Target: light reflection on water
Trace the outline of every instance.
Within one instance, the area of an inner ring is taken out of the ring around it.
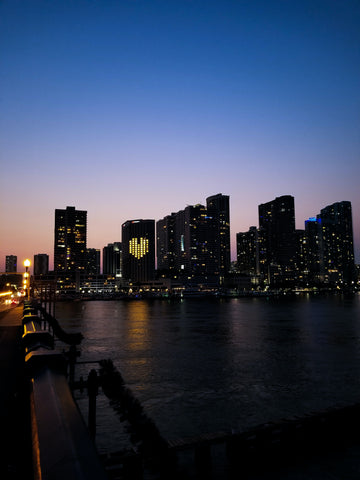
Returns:
[[[342,403],[352,403],[360,400],[360,297],[356,296],[350,299],[334,298],[298,298],[287,301],[259,299],[201,300],[192,299],[176,302],[158,300],[73,302],[56,304],[57,316],[67,331],[82,331],[85,338],[81,347],[83,360],[111,358],[130,387],[142,403],[147,413],[156,423],[163,435],[169,438],[187,436],[211,431],[241,429],[268,421],[305,413]],[[110,420],[108,429],[117,428]]]

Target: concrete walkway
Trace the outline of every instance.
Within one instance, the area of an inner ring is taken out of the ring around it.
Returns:
[[[0,479],[12,479],[25,478],[29,468],[28,423],[28,414],[26,404],[23,400],[24,379],[23,374],[24,357],[21,344],[22,328],[22,318],[23,306],[22,305],[0,312],[0,427],[1,431],[0,440]]]

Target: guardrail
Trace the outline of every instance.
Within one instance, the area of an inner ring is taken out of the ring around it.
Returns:
[[[34,314],[35,307],[30,307],[27,301],[24,306],[23,327],[24,331],[22,339],[25,352],[25,371],[29,380],[30,390],[30,417],[33,455],[33,467],[35,480],[56,480],[60,479],[75,480],[103,480],[107,478],[105,471],[98,457],[95,446],[82,417],[73,399],[67,379],[68,362],[63,354],[55,352],[53,335],[43,325],[43,319]]]

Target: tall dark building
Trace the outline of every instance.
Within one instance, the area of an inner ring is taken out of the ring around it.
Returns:
[[[295,220],[294,197],[288,195],[284,195],[264,204],[259,205],[259,226],[263,236],[264,248],[266,252],[266,260],[262,266],[263,270],[262,272],[265,277],[267,276],[271,284],[279,284],[288,283],[293,280],[294,268],[294,260],[296,251],[295,242]]]
[[[54,270],[58,273],[72,273],[84,271],[86,266],[87,220],[87,211],[76,210],[75,207],[68,206],[66,209],[55,209],[54,253]]]
[[[7,255],[6,258],[5,271],[9,273],[13,273],[17,272],[17,256],[15,255]]]
[[[36,254],[38,255],[34,255],[34,274],[35,276],[42,275],[47,275],[49,271],[49,256],[46,254]]]
[[[100,251],[99,249],[91,248],[87,248],[86,253],[86,265],[85,270],[87,274],[94,275],[99,275],[100,273]]]
[[[169,277],[176,276],[177,272],[175,262],[176,264],[175,244],[176,240],[175,236],[176,228],[176,214],[174,213],[167,216],[156,223],[156,233],[157,243],[156,247],[157,251],[157,270],[166,272]]]
[[[259,249],[258,230],[255,226],[251,226],[248,232],[241,232],[237,233],[236,237],[237,241],[237,269],[241,274],[252,275],[257,275],[259,272]]]
[[[184,247],[184,267],[183,272],[186,276],[194,279],[194,281],[203,281],[210,280],[210,277],[219,275],[219,271],[217,262],[218,258],[215,253],[214,242],[216,225],[212,218],[208,216],[206,207],[202,205],[198,204],[193,206],[187,206],[184,211],[184,231],[183,235]]]
[[[326,282],[343,282],[347,284],[351,283],[355,278],[352,215],[351,201],[341,201],[323,208],[317,218],[318,223],[319,221],[321,227],[320,244],[320,275],[322,280]]]
[[[103,274],[108,275],[113,275],[118,278],[122,277],[122,247],[121,242],[115,242],[109,244],[103,248]]]
[[[231,261],[230,256],[230,219],[229,196],[220,194],[211,196],[206,199],[207,209],[207,216],[211,219],[214,224],[214,227],[210,229],[210,235],[208,239],[209,247],[212,251],[211,256],[215,258],[214,273],[223,278],[229,273]]]
[[[123,275],[125,279],[134,282],[145,282],[153,280],[155,275],[155,220],[131,220],[125,222],[122,226],[123,269]]]
[[[306,257],[306,268],[308,272],[308,278],[310,284],[318,283],[320,280],[320,245],[321,227],[321,223],[319,219],[315,217],[312,217],[305,221],[305,236],[307,244]]]

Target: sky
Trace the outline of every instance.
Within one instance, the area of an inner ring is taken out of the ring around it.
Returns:
[[[232,259],[236,258],[235,234],[258,224],[258,205],[282,195],[294,195],[297,228],[304,228],[304,221],[332,203],[347,200],[352,202],[356,261],[360,260],[360,1],[353,0],[0,0],[0,271],[5,271],[5,255],[18,255],[18,264],[38,253],[49,253],[52,268],[54,243],[54,210],[72,206],[88,212],[88,247],[101,249],[110,242],[121,241],[121,223],[133,219],[160,219],[189,205],[206,204],[206,197],[219,193],[230,195]]]

